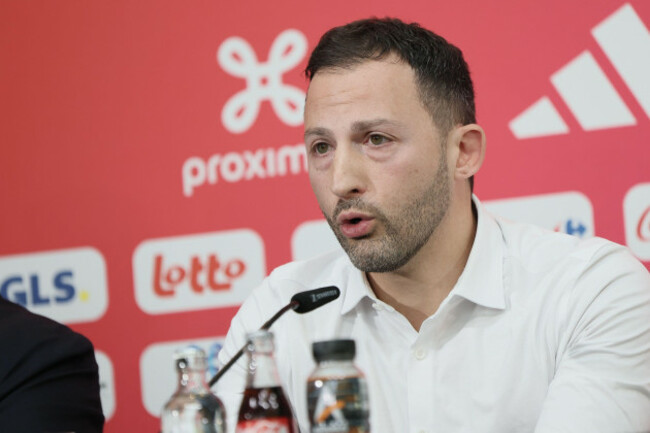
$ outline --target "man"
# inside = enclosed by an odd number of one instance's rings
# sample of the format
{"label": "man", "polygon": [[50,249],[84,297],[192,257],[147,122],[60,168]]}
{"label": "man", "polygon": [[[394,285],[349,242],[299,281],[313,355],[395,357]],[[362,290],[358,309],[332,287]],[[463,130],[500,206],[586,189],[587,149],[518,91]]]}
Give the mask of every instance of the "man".
{"label": "man", "polygon": [[100,402],[98,371],[92,344],[85,337],[72,331],[65,326],[41,316],[36,315],[19,306],[0,297],[0,432],[13,433],[71,432],[82,433],[98,433],[103,430],[104,418]]}
{"label": "man", "polygon": [[[540,432],[650,432],[650,275],[624,248],[601,239],[583,240],[527,225],[510,223],[489,215],[472,192],[472,178],[481,166],[485,151],[485,132],[475,123],[472,81],[461,52],[440,37],[416,25],[390,19],[370,19],[332,29],[324,35],[312,54],[306,72],[310,80],[305,109],[305,136],[311,185],[325,217],[347,254],[335,252],[312,260],[288,264],[275,270],[242,306],[232,323],[220,361],[225,363],[245,341],[245,333],[257,328],[298,291],[330,285],[338,286],[343,293],[338,300],[306,315],[287,315],[273,326],[280,377],[303,431],[310,431],[306,411],[305,381],[314,364],[309,353],[312,341],[351,337],[357,342],[357,363],[369,381],[372,433],[411,432]],[[245,361],[224,376],[217,388],[228,409],[231,428],[236,418],[238,395],[244,389]]]}

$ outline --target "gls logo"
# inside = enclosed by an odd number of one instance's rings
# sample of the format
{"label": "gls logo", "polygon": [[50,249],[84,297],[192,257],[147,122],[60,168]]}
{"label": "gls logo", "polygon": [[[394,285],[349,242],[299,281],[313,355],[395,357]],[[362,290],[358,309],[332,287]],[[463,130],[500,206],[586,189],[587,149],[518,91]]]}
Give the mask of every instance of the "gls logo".
{"label": "gls logo", "polygon": [[0,257],[0,295],[6,299],[19,304],[34,312],[64,323],[73,323],[97,320],[103,315],[107,307],[106,268],[104,259],[100,252],[93,248],[86,247],[73,249]]}
{"label": "gls logo", "polygon": [[246,88],[233,96],[224,105],[221,116],[224,127],[230,132],[239,134],[248,130],[256,120],[262,100],[270,100],[274,111],[281,121],[290,126],[302,125],[305,94],[301,89],[282,83],[282,74],[294,68],[305,56],[307,49],[307,39],[299,30],[289,29],[279,34],[272,44],[267,61],[263,63],[258,62],[255,52],[247,41],[239,37],[231,37],[224,41],[218,50],[217,59],[221,67],[230,75],[246,79]]}
{"label": "gls logo", "polygon": [[633,253],[641,260],[650,261],[650,183],[636,184],[627,192],[623,202],[626,242]]}
{"label": "gls logo", "polygon": [[[638,122],[590,51],[586,50],[552,75],[551,82],[582,128],[588,131],[634,125]],[[591,32],[596,41],[648,116],[650,117],[650,88],[647,84],[650,76],[650,33],[639,16],[630,4],[625,4],[593,28]],[[544,96],[511,121],[509,127],[516,138],[521,139],[568,133],[569,129],[548,96]]]}
{"label": "gls logo", "polygon": [[[72,284],[73,272],[69,270],[65,270],[56,274],[53,279],[53,297],[42,294],[40,278],[38,274],[30,274],[28,285],[22,275],[17,275],[11,276],[4,280],[0,286],[0,295],[5,298],[25,307],[31,306],[48,305],[52,303],[64,303],[69,302],[75,297],[75,288]],[[80,294],[80,299],[86,300],[89,294],[85,291]]]}
{"label": "gls logo", "polygon": [[236,230],[143,241],[135,250],[133,257],[133,269],[136,300],[141,309],[150,314],[158,314],[238,305],[243,301],[253,288],[261,283],[266,272],[263,243],[261,237],[253,231],[248,229]]}

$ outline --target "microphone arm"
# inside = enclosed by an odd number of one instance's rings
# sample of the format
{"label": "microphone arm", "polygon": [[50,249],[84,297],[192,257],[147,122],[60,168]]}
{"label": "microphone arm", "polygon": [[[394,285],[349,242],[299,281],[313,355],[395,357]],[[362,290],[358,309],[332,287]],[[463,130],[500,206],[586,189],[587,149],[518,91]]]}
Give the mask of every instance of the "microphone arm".
{"label": "microphone arm", "polygon": [[280,310],[266,322],[263,325],[259,330],[268,330],[274,322],[282,316],[286,312],[291,309],[294,310],[300,306],[300,302],[293,300]]}
{"label": "microphone arm", "polygon": [[[226,364],[212,377],[208,383],[208,387],[212,387],[226,371],[230,369],[238,360],[243,354],[248,342],[233,356],[233,358]],[[278,319],[285,313],[291,309],[297,308],[300,304],[296,301],[292,301],[280,310],[263,325],[259,330],[268,330],[273,323]]]}
{"label": "microphone arm", "polygon": [[[302,314],[309,312],[330,302],[339,297],[340,291],[336,286],[329,286],[298,293],[294,295],[289,303],[281,309],[273,316],[269,320],[263,324],[260,330],[268,330],[274,322],[280,318],[283,314],[292,309],[298,313]],[[208,386],[212,387],[223,375],[227,371],[232,367],[243,354],[248,342],[234,355],[232,359],[219,370],[208,382]]]}

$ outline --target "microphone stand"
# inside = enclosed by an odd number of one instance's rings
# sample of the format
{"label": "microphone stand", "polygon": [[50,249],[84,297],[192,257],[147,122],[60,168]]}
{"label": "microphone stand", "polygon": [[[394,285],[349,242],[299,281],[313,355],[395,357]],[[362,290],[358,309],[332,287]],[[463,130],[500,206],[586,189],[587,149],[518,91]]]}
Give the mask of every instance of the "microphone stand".
{"label": "microphone stand", "polygon": [[[208,383],[208,387],[211,388],[219,379],[224,373],[232,367],[243,354],[245,349],[248,344],[248,341],[232,358],[229,362],[222,367],[210,380]],[[262,326],[259,330],[268,330],[275,321],[280,318],[283,314],[292,309],[298,308],[301,304],[297,301],[293,300],[280,310],[266,322]]]}

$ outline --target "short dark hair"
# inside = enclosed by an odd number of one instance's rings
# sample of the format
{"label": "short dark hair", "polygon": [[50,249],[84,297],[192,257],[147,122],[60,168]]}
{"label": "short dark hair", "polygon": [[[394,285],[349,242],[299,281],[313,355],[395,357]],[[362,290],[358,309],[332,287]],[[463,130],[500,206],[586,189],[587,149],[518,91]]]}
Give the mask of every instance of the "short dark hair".
{"label": "short dark hair", "polygon": [[[475,115],[474,90],[468,67],[463,57],[462,51],[438,35],[416,23],[407,24],[396,18],[370,18],[356,21],[331,29],[324,34],[311,54],[304,74],[311,81],[319,70],[334,68],[350,68],[369,60],[381,60],[391,55],[395,55],[402,61],[406,62],[415,72],[418,91],[421,101],[444,137],[456,124],[464,125],[476,122]],[[473,190],[473,178],[470,178],[470,185]]]}

